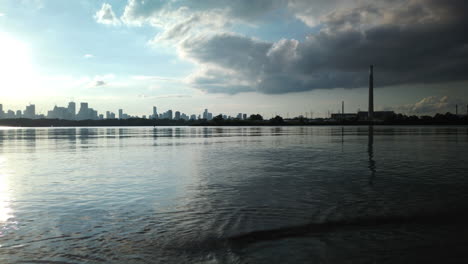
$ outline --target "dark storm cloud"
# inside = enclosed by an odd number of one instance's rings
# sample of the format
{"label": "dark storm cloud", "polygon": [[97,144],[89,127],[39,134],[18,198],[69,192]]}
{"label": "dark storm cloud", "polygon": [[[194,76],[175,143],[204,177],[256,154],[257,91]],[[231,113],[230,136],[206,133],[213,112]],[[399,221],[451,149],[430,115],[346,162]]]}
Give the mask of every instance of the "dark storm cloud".
{"label": "dark storm cloud", "polygon": [[[367,83],[367,69],[370,64],[376,64],[376,87],[403,84],[444,82],[466,80],[468,75],[468,36],[465,32],[468,25],[466,1],[454,0],[384,0],[370,1],[280,0],[270,1],[262,0],[216,1],[212,0],[196,1],[152,1],[130,0],[121,19],[130,23],[150,23],[162,27],[163,33],[157,36],[154,41],[176,41],[180,55],[195,62],[199,68],[188,80],[196,88],[215,93],[235,93],[249,91],[256,91],[264,93],[284,93],[316,89],[364,87]],[[303,41],[285,39],[272,43],[262,41],[241,35],[226,33],[225,26],[232,21],[237,22],[255,23],[267,13],[280,8],[284,9],[308,25],[320,25],[320,31],[309,36]]]}
{"label": "dark storm cloud", "polygon": [[[324,88],[351,88],[367,86],[367,65],[376,64],[376,82],[378,86],[384,86],[400,84],[446,82],[464,80],[468,79],[468,35],[465,34],[468,20],[464,15],[468,10],[465,4],[458,1],[412,1],[406,5],[399,1],[393,1],[401,4],[396,8],[383,9],[372,5],[361,6],[338,13],[332,13],[325,17],[323,28],[319,33],[309,36],[305,41],[283,40],[273,43],[262,42],[243,36],[228,34],[216,34],[205,37],[187,40],[180,45],[187,57],[191,58],[201,65],[213,66],[210,76],[210,81],[222,83],[226,76],[226,72],[237,79],[245,79],[252,90],[267,93],[283,93]],[[212,90],[210,86],[203,86],[203,80],[206,76],[192,77],[192,82],[197,86],[209,92],[219,92],[219,88]],[[233,87],[234,92],[239,87]]]}

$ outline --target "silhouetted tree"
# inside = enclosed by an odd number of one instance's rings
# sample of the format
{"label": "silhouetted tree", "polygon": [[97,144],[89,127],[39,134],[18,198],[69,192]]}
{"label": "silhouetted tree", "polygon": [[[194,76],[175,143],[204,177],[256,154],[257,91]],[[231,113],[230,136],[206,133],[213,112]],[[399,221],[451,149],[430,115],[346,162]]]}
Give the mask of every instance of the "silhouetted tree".
{"label": "silhouetted tree", "polygon": [[280,124],[284,123],[284,121],[282,117],[277,115],[278,116],[273,117],[275,118],[270,119],[270,122],[273,124]]}
{"label": "silhouetted tree", "polygon": [[305,118],[303,118],[305,117],[301,115],[292,119],[295,120],[300,124],[305,124],[306,122]]}
{"label": "silhouetted tree", "polygon": [[253,114],[251,115],[250,115],[249,119],[252,120],[256,120],[260,121],[264,119],[263,118],[260,114]]}
{"label": "silhouetted tree", "polygon": [[218,114],[220,115],[215,116],[213,119],[214,122],[220,122],[224,120],[222,114]]}

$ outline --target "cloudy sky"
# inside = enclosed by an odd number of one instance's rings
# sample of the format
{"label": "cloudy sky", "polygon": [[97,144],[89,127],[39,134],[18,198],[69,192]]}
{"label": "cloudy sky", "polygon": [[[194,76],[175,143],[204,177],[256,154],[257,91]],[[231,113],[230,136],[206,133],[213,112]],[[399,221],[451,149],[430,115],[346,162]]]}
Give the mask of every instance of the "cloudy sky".
{"label": "cloudy sky", "polygon": [[453,111],[455,104],[466,105],[468,101],[468,16],[468,4],[460,0],[171,0],[73,0],[0,0],[0,101],[6,109],[23,109],[26,104],[35,102],[37,111],[44,113],[55,105],[64,105],[71,100],[78,102],[85,101],[100,112],[122,108],[128,113],[138,115],[149,114],[154,104],[161,112],[169,109],[192,113],[201,113],[205,107],[215,113],[235,114],[239,112],[260,113],[268,117],[277,114],[293,116],[313,112],[315,118],[337,110],[344,99],[347,113],[367,108],[367,84],[369,64],[375,64],[376,108],[419,114]]}

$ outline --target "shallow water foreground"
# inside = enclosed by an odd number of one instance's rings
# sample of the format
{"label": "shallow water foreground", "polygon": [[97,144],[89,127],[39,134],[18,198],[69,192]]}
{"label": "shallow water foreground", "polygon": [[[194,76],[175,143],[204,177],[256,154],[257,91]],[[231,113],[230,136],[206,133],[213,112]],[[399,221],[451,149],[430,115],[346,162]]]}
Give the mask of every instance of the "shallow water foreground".
{"label": "shallow water foreground", "polygon": [[222,127],[48,128],[0,129],[0,263],[305,263],[468,263],[468,229],[468,127],[378,127]]}

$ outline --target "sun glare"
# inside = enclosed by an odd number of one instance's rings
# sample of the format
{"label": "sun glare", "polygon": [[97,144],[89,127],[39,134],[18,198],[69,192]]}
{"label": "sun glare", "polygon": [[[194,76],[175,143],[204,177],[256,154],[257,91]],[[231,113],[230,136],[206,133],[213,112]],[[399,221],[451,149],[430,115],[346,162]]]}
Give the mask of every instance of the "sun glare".
{"label": "sun glare", "polygon": [[2,95],[18,95],[33,88],[36,76],[31,60],[29,47],[23,42],[19,41],[5,33],[0,32],[0,85],[6,89],[2,89]]}
{"label": "sun glare", "polygon": [[[8,179],[8,175],[4,174],[5,173],[0,172],[0,228],[1,228],[3,223],[4,225],[8,220],[8,219],[12,217],[12,211],[10,207],[10,189]],[[0,168],[1,168],[5,160],[4,158],[0,157]],[[0,237],[1,235],[1,230],[0,231]]]}

